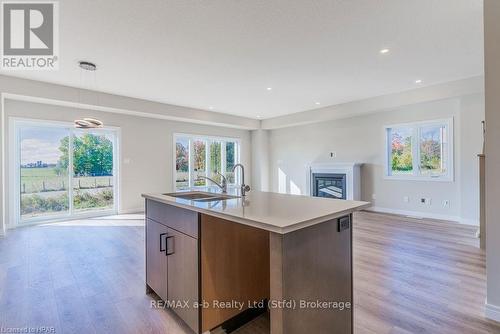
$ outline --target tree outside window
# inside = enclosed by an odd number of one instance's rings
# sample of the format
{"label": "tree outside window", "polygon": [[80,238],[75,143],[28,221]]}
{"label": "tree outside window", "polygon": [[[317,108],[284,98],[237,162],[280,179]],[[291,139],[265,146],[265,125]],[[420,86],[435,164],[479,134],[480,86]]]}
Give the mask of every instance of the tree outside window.
{"label": "tree outside window", "polygon": [[388,156],[387,157],[387,177],[408,178],[446,180],[452,180],[452,174],[453,161],[452,152],[452,131],[453,119],[448,120],[410,123],[409,124],[386,127]]}
{"label": "tree outside window", "polygon": [[225,174],[229,184],[234,184],[236,180],[232,169],[235,164],[239,162],[239,145],[237,140],[224,140],[207,137],[189,136],[175,136],[175,145],[176,149],[175,156],[176,165],[175,178],[175,186],[177,190],[187,189],[191,187],[205,186],[210,185],[209,181],[200,178],[200,176],[207,176],[221,183],[221,177],[218,173]]}
{"label": "tree outside window", "polygon": [[391,149],[392,147],[391,164],[392,172],[400,174],[411,174],[413,171],[413,165],[412,142],[411,129],[392,129],[391,134]]}
{"label": "tree outside window", "polygon": [[185,189],[189,187],[189,140],[185,138],[178,138],[176,142],[176,150],[175,154],[176,154],[175,158],[176,164],[176,177],[175,179],[176,189]]}
{"label": "tree outside window", "polygon": [[193,161],[194,167],[193,165],[194,173],[194,186],[206,186],[206,179],[201,178],[198,176],[206,176],[206,141],[196,140],[193,143]]}
{"label": "tree outside window", "polygon": [[220,182],[221,176],[217,173],[222,173],[222,160],[221,153],[222,155],[221,145],[222,147],[221,142],[217,142],[215,141],[210,144],[210,172],[211,170],[210,177],[212,178],[218,182]]}

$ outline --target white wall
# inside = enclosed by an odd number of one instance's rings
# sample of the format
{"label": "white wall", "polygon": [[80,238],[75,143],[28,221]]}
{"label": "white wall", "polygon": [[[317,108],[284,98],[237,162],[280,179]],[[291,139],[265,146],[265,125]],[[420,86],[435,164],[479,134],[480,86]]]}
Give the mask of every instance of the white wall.
{"label": "white wall", "polygon": [[[271,190],[292,193],[306,193],[307,167],[312,162],[364,162],[362,169],[362,199],[373,203],[376,207],[402,211],[417,212],[422,215],[477,224],[479,212],[478,203],[478,181],[477,154],[482,151],[481,122],[484,117],[484,98],[482,94],[405,106],[387,111],[369,114],[347,119],[325,121],[321,123],[271,130],[269,138],[271,163]],[[398,123],[445,118],[454,117],[455,123],[455,182],[410,181],[384,180],[385,135],[383,126]],[[418,200],[422,197],[432,198],[432,206],[421,205]],[[329,152],[336,152],[337,156],[334,160],[329,157]],[[444,200],[450,201],[450,205],[447,209],[443,205]],[[409,196],[410,203],[403,202],[403,196]]]}
{"label": "white wall", "polygon": [[[136,116],[138,123],[146,127],[158,128],[159,124],[171,129],[179,126],[184,132],[197,131],[221,135],[240,133],[250,136],[248,131],[233,131],[227,129],[245,129],[249,130],[258,129],[260,125],[260,121],[252,119],[214,112],[160,103],[116,95],[79,89],[71,87],[0,75],[0,92],[2,104],[0,106],[0,124],[6,117],[3,104],[5,99],[20,99],[69,107],[77,107],[87,110],[80,115],[100,115],[105,111],[110,119],[125,119],[125,115]],[[4,234],[7,206],[6,199],[3,195],[3,187],[2,180],[6,178],[3,159],[6,154],[6,135],[2,123],[0,126],[0,165],[2,169],[2,177],[0,181],[0,235]],[[156,132],[144,131],[144,137],[155,138]],[[125,202],[123,208],[133,207]],[[250,165],[250,152],[246,163]],[[131,145],[135,144],[134,139],[130,139]],[[116,120],[110,123],[120,124]],[[181,122],[189,122],[183,126]],[[195,124],[206,125],[197,127]]]}
{"label": "white wall", "polygon": [[3,97],[15,95],[20,98],[27,97],[32,101],[36,99],[43,101],[49,100],[54,104],[64,105],[73,104],[77,104],[81,108],[88,108],[122,114],[127,114],[194,123],[245,129],[258,129],[260,125],[259,120],[215,112],[155,102],[134,98],[98,92],[42,82],[0,75],[0,92]]}
{"label": "white wall", "polygon": [[[18,117],[35,119],[65,121],[71,122],[82,117],[94,117],[104,121],[105,125],[121,128],[121,155],[120,168],[121,176],[120,199],[120,209],[124,212],[139,210],[143,209],[143,200],[140,193],[151,192],[155,193],[173,191],[173,134],[177,132],[207,135],[232,137],[241,139],[241,160],[244,165],[251,166],[251,146],[250,131],[157,119],[148,118],[98,111],[84,110],[66,107],[12,100],[7,99],[4,103],[5,118],[7,123],[10,117]],[[123,164],[124,160],[130,160],[129,164]],[[9,202],[9,193],[5,200]],[[249,175],[247,182],[252,182]],[[7,133],[7,147],[9,146]]]}
{"label": "white wall", "polygon": [[338,119],[342,119],[366,115],[383,110],[391,110],[405,105],[409,105],[451,98],[459,98],[467,95],[484,93],[484,76],[476,76],[455,81],[438,84],[405,91],[398,93],[374,97],[345,103],[337,105],[333,105],[273,118],[262,120],[261,125],[261,129],[274,129],[315,123]]}
{"label": "white wall", "polygon": [[252,181],[253,179],[252,187],[254,190],[263,191],[269,191],[269,131],[260,129],[251,131],[252,147]]}
{"label": "white wall", "polygon": [[478,95],[468,96],[461,98],[461,111],[460,116],[461,120],[460,139],[460,150],[461,154],[460,165],[460,178],[461,210],[460,217],[467,223],[473,222],[478,225],[480,207],[479,198],[479,161],[478,154],[483,153],[482,150],[484,141],[481,123],[484,119],[485,115],[484,94]]}
{"label": "white wall", "polygon": [[487,236],[486,240],[487,278],[487,297],[486,316],[500,322],[500,204],[500,98],[500,19],[500,0],[485,0],[484,4],[485,22],[485,81],[486,103],[486,150],[485,154],[486,164],[486,226]]}

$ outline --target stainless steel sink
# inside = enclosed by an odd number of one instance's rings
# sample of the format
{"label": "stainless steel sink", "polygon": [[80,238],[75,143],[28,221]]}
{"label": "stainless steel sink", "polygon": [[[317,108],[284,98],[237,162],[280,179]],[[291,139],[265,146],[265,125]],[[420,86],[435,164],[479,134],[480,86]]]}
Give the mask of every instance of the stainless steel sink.
{"label": "stainless steel sink", "polygon": [[232,195],[214,193],[200,192],[193,191],[193,192],[166,193],[162,195],[189,200],[206,202],[213,201],[228,200],[226,199],[240,198],[237,196],[230,196]]}
{"label": "stainless steel sink", "polygon": [[168,196],[179,198],[191,200],[208,198],[216,196],[216,194],[211,194],[200,192],[183,192],[179,193],[167,193],[163,194]]}
{"label": "stainless steel sink", "polygon": [[215,196],[213,197],[198,199],[194,199],[194,201],[201,202],[207,202],[218,201],[231,199],[236,198],[240,198],[236,196]]}

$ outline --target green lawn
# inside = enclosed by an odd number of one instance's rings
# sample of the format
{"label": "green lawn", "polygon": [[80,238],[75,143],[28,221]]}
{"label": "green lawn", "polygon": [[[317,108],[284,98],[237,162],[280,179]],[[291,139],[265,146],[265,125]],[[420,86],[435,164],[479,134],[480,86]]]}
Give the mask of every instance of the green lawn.
{"label": "green lawn", "polygon": [[29,178],[30,177],[58,177],[56,173],[56,168],[52,167],[48,167],[50,168],[21,168],[21,176]]}
{"label": "green lawn", "polygon": [[64,190],[68,188],[68,179],[67,175],[56,175],[56,168],[21,168],[21,193],[34,193],[44,191],[49,191]]}
{"label": "green lawn", "polygon": [[[68,187],[68,175],[58,175],[55,168],[21,168],[21,214],[23,218],[31,218],[52,213],[63,212],[69,210]],[[113,204],[113,188],[112,177],[106,176],[104,177],[81,177],[73,179],[74,193],[74,210],[81,211],[95,209],[102,209],[111,208]]]}
{"label": "green lawn", "polygon": [[[68,190],[68,179],[67,175],[58,175],[56,168],[52,167],[50,168],[21,168],[21,192],[26,194],[42,192]],[[91,177],[82,177],[74,178],[73,183],[75,188],[83,188],[81,189],[96,188],[109,187],[113,186],[112,181],[113,178],[109,176],[94,177],[90,176]]]}

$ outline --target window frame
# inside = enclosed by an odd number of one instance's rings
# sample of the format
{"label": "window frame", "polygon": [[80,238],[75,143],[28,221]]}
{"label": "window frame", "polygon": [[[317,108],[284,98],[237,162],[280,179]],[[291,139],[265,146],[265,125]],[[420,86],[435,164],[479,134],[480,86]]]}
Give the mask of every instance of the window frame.
{"label": "window frame", "polygon": [[[426,181],[445,182],[454,182],[454,161],[455,157],[454,146],[454,117],[449,118],[393,124],[384,126],[384,174],[384,179],[395,180]],[[421,131],[422,127],[435,126],[444,126],[447,128],[447,150],[448,154],[447,167],[447,171],[445,174],[433,175],[421,175],[421,165],[420,147]],[[392,147],[390,135],[390,130],[395,128],[410,128],[412,132],[412,154],[413,170],[412,174],[403,175],[405,174],[396,175],[392,174],[392,165],[391,163]]]}
{"label": "window frame", "polygon": [[[8,118],[9,144],[9,149],[8,156],[10,161],[8,174],[10,179],[13,180],[8,182],[9,193],[14,195],[14,199],[9,196],[9,217],[10,223],[6,225],[9,229],[21,226],[28,226],[43,223],[115,215],[121,210],[120,202],[121,182],[120,164],[121,150],[121,127],[108,126],[91,130],[95,132],[110,133],[114,135],[113,146],[113,207],[109,209],[81,212],[74,210],[73,205],[73,167],[72,163],[73,149],[72,147],[73,139],[71,139],[75,132],[74,124],[70,122],[42,119],[37,119],[12,116]],[[21,199],[21,191],[18,182],[21,178],[21,172],[19,167],[21,163],[21,159],[19,129],[24,126],[41,127],[67,129],[70,137],[69,146],[69,153],[70,162],[68,168],[68,186],[69,208],[67,213],[56,214],[45,217],[37,217],[22,219],[20,209]]]}
{"label": "window frame", "polygon": [[[210,177],[211,172],[209,159],[210,155],[210,144],[213,142],[221,142],[221,168],[224,173],[226,172],[226,142],[235,142],[235,164],[241,163],[241,139],[239,138],[218,136],[198,134],[178,133],[173,133],[173,151],[172,155],[173,159],[172,167],[173,165],[173,188],[175,192],[179,191],[183,191],[183,189],[177,189],[176,182],[177,175],[176,166],[176,144],[178,138],[187,138],[188,140],[189,155],[188,160],[188,189],[201,189],[210,186],[209,181],[203,186],[195,186],[192,177],[194,171],[193,166],[193,149],[193,141],[201,141],[205,142],[205,153],[206,157],[205,164],[205,176]],[[241,173],[239,169],[235,171],[235,182],[233,183],[228,182],[228,186],[238,186],[241,182]]]}

